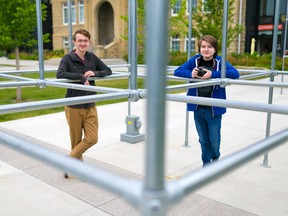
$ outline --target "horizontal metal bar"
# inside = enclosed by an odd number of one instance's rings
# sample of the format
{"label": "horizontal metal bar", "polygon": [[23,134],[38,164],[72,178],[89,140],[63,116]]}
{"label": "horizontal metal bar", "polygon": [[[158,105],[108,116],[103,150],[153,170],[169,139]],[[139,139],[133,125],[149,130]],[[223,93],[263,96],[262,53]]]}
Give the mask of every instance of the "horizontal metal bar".
{"label": "horizontal metal bar", "polygon": [[253,79],[262,77],[266,76],[264,77],[269,77],[270,75],[270,73],[255,73],[257,74],[242,75],[238,78],[241,80],[248,79]]}
{"label": "horizontal metal bar", "polygon": [[[22,69],[20,70],[5,70],[1,71],[0,69],[0,74],[5,73],[13,73],[11,74],[18,73],[39,73],[39,69]],[[120,64],[116,65],[107,65],[108,67],[112,68],[127,67],[128,69],[129,65],[129,64]],[[45,69],[44,68],[44,72],[56,72],[58,69],[58,67],[53,68]]]}
{"label": "horizontal metal bar", "polygon": [[[168,187],[169,187],[171,191],[175,191],[175,195],[178,197],[188,194],[192,191],[194,191],[199,188],[232,171],[251,160],[267,151],[277,147],[282,144],[287,144],[288,140],[288,129],[285,129],[269,137],[249,146],[226,157],[224,157],[218,161],[201,169],[195,171],[172,183],[168,183]],[[178,190],[178,194],[176,194]]]}
{"label": "horizontal metal bar", "polygon": [[0,88],[11,88],[15,87],[28,86],[37,86],[38,82],[37,80],[30,80],[32,81],[27,81],[11,82],[1,82],[0,84]]}
{"label": "horizontal metal bar", "polygon": [[66,88],[82,90],[95,92],[99,91],[100,92],[117,92],[126,91],[128,90],[117,88],[112,88],[96,86],[90,86],[79,84],[66,83],[50,81],[49,80],[45,80],[45,82],[44,82],[46,86],[50,86]]}
{"label": "horizontal metal bar", "polygon": [[200,81],[192,83],[183,84],[167,86],[166,89],[169,90],[178,90],[190,88],[196,88],[206,86],[219,85],[221,84],[221,80],[210,80],[206,81]]}
{"label": "horizontal metal bar", "polygon": [[[288,71],[277,70],[273,70],[265,69],[267,70],[261,69],[242,69],[238,68],[237,70],[241,73],[265,73],[270,74],[271,72],[284,74],[288,74]],[[39,73],[39,69],[24,69],[22,70],[6,70],[0,71],[0,74],[5,73]],[[112,68],[127,67],[127,70],[130,65],[131,64],[121,64],[117,65],[108,65],[108,67]],[[168,72],[170,72],[174,70],[180,66],[167,66],[166,68]],[[44,72],[54,72],[58,70],[58,67],[53,68],[45,69]],[[147,68],[147,65],[145,65],[137,64],[138,68]],[[113,72],[114,74],[114,71]]]}
{"label": "horizontal metal bar", "polygon": [[212,79],[204,81],[202,80],[198,80],[192,79],[182,78],[182,80],[190,81],[194,81],[194,83],[189,83],[178,85],[172,85],[167,87],[166,89],[169,90],[179,90],[183,89],[200,87],[214,85],[229,85],[233,84],[240,85],[261,86],[268,87],[282,87],[287,88],[288,86],[288,84],[287,83],[279,82],[266,82],[260,81],[244,80],[226,79],[228,78],[220,79]]}
{"label": "horizontal metal bar", "polygon": [[[6,73],[10,74],[10,73],[14,74],[17,73],[15,74],[30,73],[39,73],[39,69],[25,69],[21,70],[6,70],[0,71],[0,74],[6,74]],[[53,69],[49,68],[51,69],[45,69],[44,72],[53,72],[57,71],[58,68]]]}
{"label": "horizontal metal bar", "polygon": [[41,101],[30,102],[17,104],[1,105],[0,108],[0,114],[4,114],[11,113],[27,111],[34,110],[38,110],[46,108],[50,108],[68,105],[80,104],[89,103],[100,101],[110,100],[117,99],[125,98],[129,98],[130,94],[128,91],[123,92],[111,93],[102,94],[89,96],[75,97],[56,99]]}
{"label": "horizontal metal bar", "polygon": [[[175,94],[166,94],[166,98],[167,100],[180,102],[187,103],[198,104],[212,106],[223,107],[239,109],[245,110],[258,111],[268,113],[268,112],[272,113],[283,114],[287,115],[288,113],[288,106],[286,105],[282,105],[268,104],[252,102],[241,101],[229,100],[217,99],[201,97]],[[146,90],[143,90],[139,92],[140,99],[141,98],[146,98],[147,94]]]}
{"label": "horizontal metal bar", "polygon": [[30,80],[34,80],[32,78],[28,78],[24,77],[11,75],[5,74],[0,74],[0,78],[5,78],[15,80],[19,80],[23,81]]}
{"label": "horizontal metal bar", "polygon": [[275,87],[282,87],[286,88],[288,87],[288,83],[278,82],[263,82],[259,81],[243,80],[236,80],[230,79],[226,81],[230,84],[242,85],[257,86]]}
{"label": "horizontal metal bar", "polygon": [[100,168],[91,165],[69,157],[59,154],[61,153],[54,152],[48,149],[32,143],[26,141],[22,138],[10,135],[0,130],[0,144],[3,144],[8,147],[16,150],[56,168],[68,173],[78,178],[89,182],[97,186],[105,189],[110,191],[123,197],[131,203],[137,206],[140,201],[143,187],[141,182],[138,180],[124,177]]}

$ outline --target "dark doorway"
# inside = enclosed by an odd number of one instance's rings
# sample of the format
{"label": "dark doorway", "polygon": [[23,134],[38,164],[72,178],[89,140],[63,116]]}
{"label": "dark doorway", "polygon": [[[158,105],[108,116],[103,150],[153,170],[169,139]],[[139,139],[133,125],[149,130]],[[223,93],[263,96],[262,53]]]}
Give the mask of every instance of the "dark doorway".
{"label": "dark doorway", "polygon": [[98,41],[100,45],[106,45],[112,42],[114,38],[114,16],[113,9],[110,3],[109,2],[105,2],[100,6],[98,16],[98,27],[99,41]]}

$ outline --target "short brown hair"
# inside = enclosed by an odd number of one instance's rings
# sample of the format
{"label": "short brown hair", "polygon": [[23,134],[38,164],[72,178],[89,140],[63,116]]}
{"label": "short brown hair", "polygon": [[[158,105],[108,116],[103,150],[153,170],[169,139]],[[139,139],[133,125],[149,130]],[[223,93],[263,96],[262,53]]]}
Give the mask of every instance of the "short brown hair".
{"label": "short brown hair", "polygon": [[200,50],[202,41],[205,41],[209,43],[214,47],[215,51],[216,52],[212,55],[215,57],[217,56],[218,50],[218,43],[216,38],[210,35],[207,35],[203,36],[198,42],[198,46],[199,52],[200,54]]}
{"label": "short brown hair", "polygon": [[76,31],[73,35],[73,40],[76,41],[76,34],[81,34],[87,37],[87,39],[88,37],[90,42],[91,35],[87,30],[83,29],[80,29]]}

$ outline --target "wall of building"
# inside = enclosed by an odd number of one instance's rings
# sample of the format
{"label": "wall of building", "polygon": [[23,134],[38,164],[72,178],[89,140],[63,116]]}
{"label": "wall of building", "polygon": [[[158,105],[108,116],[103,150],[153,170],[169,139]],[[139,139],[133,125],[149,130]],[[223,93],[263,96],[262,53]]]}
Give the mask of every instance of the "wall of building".
{"label": "wall of building", "polygon": [[[91,40],[92,44],[91,49],[93,51],[97,54],[98,52],[100,58],[122,58],[127,52],[127,44],[128,42],[123,39],[123,35],[126,35],[127,23],[120,17],[127,15],[128,11],[127,0],[110,0],[106,1],[100,0],[84,0],[85,22],[82,24],[79,23],[78,4],[78,0],[75,0],[76,10],[76,24],[72,24],[72,33],[81,28],[85,28],[90,32],[92,36]],[[63,24],[63,3],[67,3],[67,0],[51,0],[53,17],[53,50],[63,49],[67,52],[70,48],[63,48],[63,39],[64,37],[68,38],[69,34],[69,26]],[[102,30],[98,28],[99,21],[98,18],[99,9],[103,3],[107,2],[111,4],[113,10],[114,20],[114,38],[112,44],[103,45],[99,45],[99,32]]]}
{"label": "wall of building", "polygon": [[[100,58],[121,58],[127,53],[128,47],[128,41],[122,38],[128,35],[128,24],[120,17],[128,15],[128,0],[84,0],[85,22],[82,24],[79,23],[78,15],[78,0],[75,0],[77,23],[72,25],[72,32],[74,32],[80,28],[85,28],[92,34],[91,43],[92,41],[91,51],[95,52]],[[63,12],[62,5],[68,1],[66,0],[51,0],[53,19],[53,50],[64,49],[67,53],[70,48],[63,48],[63,39],[64,37],[68,38],[69,32],[69,26],[63,24]],[[99,33],[102,31],[99,28],[99,10],[104,3],[108,3],[112,6],[114,21],[113,20],[114,32],[114,38],[112,42],[108,44],[99,44]],[[228,51],[238,53],[238,52],[243,53],[245,48],[245,33],[246,11],[246,0],[235,0],[234,6],[235,8],[234,14],[235,12],[234,20],[235,24],[239,24],[239,19],[241,19],[241,23],[244,29],[243,30],[240,39],[237,37],[230,46]],[[184,39],[180,39],[180,43],[181,51],[184,51],[185,42]],[[195,50],[198,49],[196,44]],[[241,16],[239,15],[241,10]]]}
{"label": "wall of building", "polygon": [[246,0],[235,0],[235,20],[234,18],[235,24],[241,24],[241,25],[243,28],[242,32],[240,35],[240,37],[237,37],[231,45],[230,48],[230,52],[239,53],[244,53],[245,47],[246,24],[245,26],[246,19]]}

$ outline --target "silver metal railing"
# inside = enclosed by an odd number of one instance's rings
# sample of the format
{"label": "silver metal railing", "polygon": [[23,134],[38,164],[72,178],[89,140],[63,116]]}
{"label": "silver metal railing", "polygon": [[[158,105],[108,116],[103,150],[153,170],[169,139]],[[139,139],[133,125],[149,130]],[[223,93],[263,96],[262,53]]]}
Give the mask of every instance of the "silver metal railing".
{"label": "silver metal railing", "polygon": [[[158,216],[165,215],[170,207],[178,202],[186,195],[197,189],[226,174],[252,159],[288,141],[288,128],[270,136],[269,132],[266,138],[249,146],[242,150],[202,169],[196,170],[176,181],[168,182],[164,181],[165,139],[165,120],[166,100],[181,102],[189,102],[207,105],[213,105],[253,111],[288,115],[288,105],[273,105],[270,90],[268,104],[241,101],[219,100],[208,98],[200,98],[169,94],[165,92],[174,88],[166,86],[166,78],[167,28],[168,1],[162,0],[157,1],[147,0],[147,9],[150,13],[147,19],[147,90],[130,89],[126,90],[101,87],[90,87],[78,86],[72,83],[64,83],[65,80],[58,81],[44,80],[44,69],[41,63],[40,68],[40,80],[19,79],[19,86],[35,85],[39,86],[48,85],[66,88],[71,87],[79,89],[105,92],[105,94],[65,99],[58,99],[0,106],[0,114],[39,109],[104,100],[133,97],[138,99],[147,98],[147,131],[145,169],[144,181],[129,179],[103,170],[64,156],[33,144],[18,137],[0,131],[0,143],[78,177],[119,195],[123,197],[130,203],[140,210],[142,215],[149,215]],[[274,68],[272,64],[272,72],[258,70],[259,74],[254,73],[250,75],[271,75],[271,80],[267,83],[256,81],[222,79],[179,85],[173,89],[197,87],[203,85],[219,84],[226,85],[230,84],[243,85],[256,85],[270,88],[279,87],[287,88],[287,83],[274,83]],[[37,0],[38,28],[42,28],[41,21],[40,5],[41,1]],[[224,23],[227,23],[228,0],[225,0],[225,10]],[[136,1],[130,0],[131,10],[135,9]],[[9,86],[8,82],[0,83],[0,88]],[[10,86],[18,86],[17,82],[11,82]],[[38,30],[38,39],[43,35]],[[223,38],[228,37],[223,32]],[[130,27],[136,29],[135,24]],[[267,125],[271,124],[267,119]],[[132,78],[131,82],[137,80]],[[276,1],[279,6],[279,0]]]}

